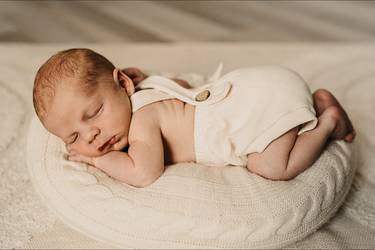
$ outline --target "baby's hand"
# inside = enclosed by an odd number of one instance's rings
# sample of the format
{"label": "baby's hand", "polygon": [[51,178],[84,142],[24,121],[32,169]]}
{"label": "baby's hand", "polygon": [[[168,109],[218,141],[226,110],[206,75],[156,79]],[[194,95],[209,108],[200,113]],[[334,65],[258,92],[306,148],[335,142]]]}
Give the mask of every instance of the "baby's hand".
{"label": "baby's hand", "polygon": [[148,76],[139,69],[134,67],[131,67],[127,68],[120,70],[124,73],[133,81],[134,85],[136,85],[140,82],[144,80],[144,79],[148,77]]}
{"label": "baby's hand", "polygon": [[67,160],[72,161],[83,163],[86,163],[92,166],[95,166],[94,159],[96,157],[91,157],[76,153],[75,151],[71,150],[66,156]]}

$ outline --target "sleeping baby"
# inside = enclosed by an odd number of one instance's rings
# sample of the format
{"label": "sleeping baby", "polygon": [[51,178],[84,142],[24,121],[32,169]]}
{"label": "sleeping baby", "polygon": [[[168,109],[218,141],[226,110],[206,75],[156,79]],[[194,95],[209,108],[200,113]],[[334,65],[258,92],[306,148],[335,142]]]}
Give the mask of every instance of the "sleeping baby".
{"label": "sleeping baby", "polygon": [[236,165],[246,167],[250,172],[272,180],[287,180],[293,178],[311,166],[331,139],[344,140],[349,143],[354,140],[356,133],[347,114],[333,95],[325,89],[319,89],[312,94],[303,79],[293,71],[279,66],[262,66],[238,69],[221,76],[217,72],[205,85],[195,88],[190,88],[189,83],[180,79],[171,79],[158,75],[147,75],[138,68],[127,68],[119,71],[111,62],[101,55],[89,49],[69,49],[55,54],[42,65],[35,78],[33,93],[33,102],[36,113],[44,127],[50,132],[63,140],[66,146],[68,160],[87,163],[103,171],[111,177],[136,187],[144,187],[150,185],[162,175],[166,165],[182,162],[194,162],[214,166]]}

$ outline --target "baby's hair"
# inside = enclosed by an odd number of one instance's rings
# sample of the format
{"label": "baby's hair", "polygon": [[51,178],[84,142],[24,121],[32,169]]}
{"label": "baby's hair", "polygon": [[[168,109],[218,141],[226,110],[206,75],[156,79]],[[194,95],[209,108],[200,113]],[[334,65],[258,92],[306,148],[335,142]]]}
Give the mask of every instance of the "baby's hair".
{"label": "baby's hair", "polygon": [[56,87],[64,82],[64,84],[75,84],[89,97],[96,89],[99,83],[106,83],[113,82],[113,71],[115,67],[110,61],[103,56],[89,49],[83,48],[74,48],[59,52],[48,59],[40,68],[37,73],[34,81],[33,96],[33,102],[35,111],[42,122],[48,111],[47,108],[52,102],[55,94]]}

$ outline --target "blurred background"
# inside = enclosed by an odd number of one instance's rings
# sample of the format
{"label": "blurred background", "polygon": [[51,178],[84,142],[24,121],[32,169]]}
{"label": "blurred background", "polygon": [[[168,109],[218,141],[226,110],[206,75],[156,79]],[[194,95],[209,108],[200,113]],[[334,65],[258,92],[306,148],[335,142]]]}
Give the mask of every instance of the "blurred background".
{"label": "blurred background", "polygon": [[259,42],[263,41],[280,42],[322,42],[341,41],[346,42],[375,41],[375,2],[371,1],[0,1],[0,42],[54,43],[77,42],[114,43],[125,42],[202,42],[207,41],[214,42]]}

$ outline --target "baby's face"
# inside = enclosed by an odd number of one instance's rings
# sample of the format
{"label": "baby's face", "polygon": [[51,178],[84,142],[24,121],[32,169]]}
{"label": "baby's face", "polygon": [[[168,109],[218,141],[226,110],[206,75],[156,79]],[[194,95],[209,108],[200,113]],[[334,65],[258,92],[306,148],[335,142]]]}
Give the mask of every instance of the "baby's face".
{"label": "baby's face", "polygon": [[131,107],[129,98],[125,88],[118,86],[99,86],[91,97],[87,97],[83,92],[76,87],[68,86],[62,83],[62,87],[56,89],[54,99],[44,122],[45,127],[52,133],[62,139],[65,143],[68,149],[87,156],[100,156],[110,151],[123,149],[128,143],[128,135],[131,117]]}

